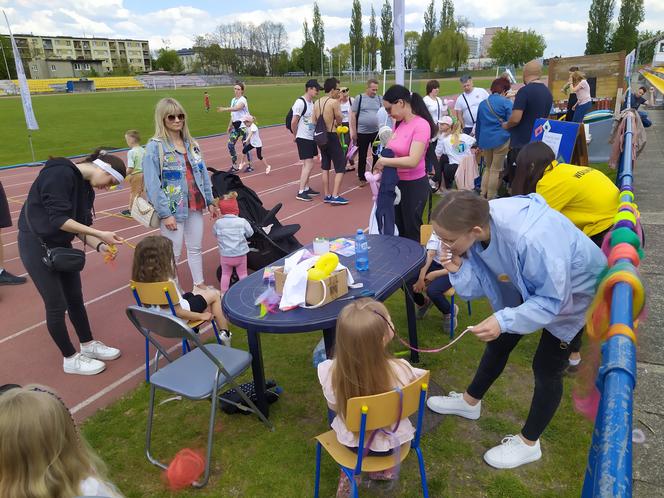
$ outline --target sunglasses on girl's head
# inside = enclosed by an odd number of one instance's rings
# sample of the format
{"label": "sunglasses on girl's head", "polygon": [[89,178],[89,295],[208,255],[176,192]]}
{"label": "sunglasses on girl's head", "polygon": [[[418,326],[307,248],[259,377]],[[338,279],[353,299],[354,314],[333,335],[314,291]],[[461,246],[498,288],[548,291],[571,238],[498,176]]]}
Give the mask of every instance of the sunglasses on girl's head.
{"label": "sunglasses on girl's head", "polygon": [[347,89],[342,89],[341,92],[344,93],[348,93],[349,90]]}
{"label": "sunglasses on girl's head", "polygon": [[175,115],[171,114],[167,115],[166,119],[170,122],[176,121],[175,120],[176,118],[181,121],[184,121],[185,119],[185,114],[182,113],[180,114]]}

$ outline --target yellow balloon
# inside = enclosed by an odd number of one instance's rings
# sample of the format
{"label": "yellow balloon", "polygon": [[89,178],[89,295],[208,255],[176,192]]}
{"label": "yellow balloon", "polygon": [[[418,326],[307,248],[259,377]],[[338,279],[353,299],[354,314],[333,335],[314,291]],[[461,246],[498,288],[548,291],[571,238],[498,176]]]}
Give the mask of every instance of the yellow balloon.
{"label": "yellow balloon", "polygon": [[330,276],[331,274],[336,268],[339,262],[338,256],[335,253],[329,252],[322,255],[312,268],[308,272],[308,280],[323,280]]}
{"label": "yellow balloon", "polygon": [[349,132],[349,128],[346,126],[342,126],[342,133],[347,133]]}

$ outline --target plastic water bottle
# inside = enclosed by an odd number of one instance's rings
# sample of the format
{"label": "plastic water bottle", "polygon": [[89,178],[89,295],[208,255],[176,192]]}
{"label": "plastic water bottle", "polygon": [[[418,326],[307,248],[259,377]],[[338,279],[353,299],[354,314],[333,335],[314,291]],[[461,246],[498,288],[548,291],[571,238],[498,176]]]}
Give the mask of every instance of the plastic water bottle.
{"label": "plastic water bottle", "polygon": [[357,271],[367,271],[369,268],[368,247],[368,243],[365,235],[362,229],[358,229],[355,239],[355,263]]}

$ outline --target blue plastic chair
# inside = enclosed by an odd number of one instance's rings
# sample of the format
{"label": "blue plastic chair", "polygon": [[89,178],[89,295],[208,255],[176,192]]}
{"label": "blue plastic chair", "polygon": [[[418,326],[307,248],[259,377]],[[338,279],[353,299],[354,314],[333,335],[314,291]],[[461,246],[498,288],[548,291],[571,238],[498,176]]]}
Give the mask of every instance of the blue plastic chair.
{"label": "blue plastic chair", "polygon": [[[206,485],[209,479],[216,410],[220,390],[227,388],[234,388],[238,394],[267,427],[272,430],[273,426],[233,380],[250,368],[252,357],[248,352],[216,344],[203,344],[198,336],[184,320],[159,311],[131,305],[126,311],[128,318],[137,329],[157,350],[157,359],[161,354],[169,363],[154,372],[150,379],[150,396],[146,438],[146,456],[151,463],[165,470],[168,466],[154,458],[151,453],[151,438],[155,404],[155,395],[157,388],[193,400],[211,399],[211,404],[208,431],[206,463],[204,476],[200,481],[193,483],[194,487],[200,488]],[[192,341],[196,348],[187,354],[173,359],[155,336],[170,339],[181,339]]]}
{"label": "blue plastic chair", "polygon": [[423,456],[420,446],[420,442],[426,397],[430,373],[427,371],[425,375],[403,388],[378,395],[352,398],[347,401],[345,424],[350,431],[359,433],[359,449],[356,453],[340,443],[333,429],[316,437],[315,498],[319,496],[321,454],[322,447],[335,460],[351,482],[353,498],[358,498],[358,491],[355,479],[362,472],[377,472],[386,470],[395,466],[395,456],[363,456],[365,440],[375,430],[392,427],[400,420],[417,412],[417,423],[415,436],[413,440],[402,445],[399,452],[400,463],[404,461],[412,448],[417,454],[423,494],[425,498],[429,497]]}

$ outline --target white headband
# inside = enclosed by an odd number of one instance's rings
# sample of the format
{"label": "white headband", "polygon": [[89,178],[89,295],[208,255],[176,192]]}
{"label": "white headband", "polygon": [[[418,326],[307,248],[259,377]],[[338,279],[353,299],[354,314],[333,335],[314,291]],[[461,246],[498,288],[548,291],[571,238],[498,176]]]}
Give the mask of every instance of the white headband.
{"label": "white headband", "polygon": [[111,165],[105,162],[100,159],[95,159],[92,163],[101,169],[112,176],[118,183],[122,183],[124,179],[122,175],[111,167]]}

